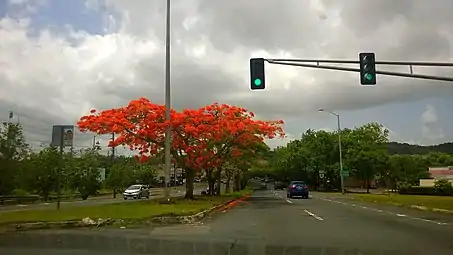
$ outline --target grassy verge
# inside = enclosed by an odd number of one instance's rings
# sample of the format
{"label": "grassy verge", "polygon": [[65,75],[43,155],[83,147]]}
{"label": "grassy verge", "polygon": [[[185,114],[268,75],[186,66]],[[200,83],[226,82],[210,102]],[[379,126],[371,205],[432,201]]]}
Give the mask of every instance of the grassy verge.
{"label": "grassy verge", "polygon": [[229,196],[233,198],[238,198],[242,197],[246,195],[250,195],[253,191],[253,188],[249,186],[248,186],[243,190],[234,192],[226,193],[225,194],[225,189],[222,189],[221,191],[221,195],[224,196]]}
{"label": "grassy verge", "polygon": [[435,208],[449,210],[453,210],[453,197],[445,196],[427,196],[411,195],[391,194],[387,195],[369,194],[348,194],[348,196],[353,197],[362,201],[368,202],[372,202],[386,204],[409,207],[413,205],[422,206],[432,209]]}
{"label": "grassy verge", "polygon": [[197,196],[196,199],[191,201],[180,198],[175,199],[173,203],[169,204],[163,204],[158,200],[148,200],[133,202],[125,202],[113,204],[89,206],[65,208],[63,207],[58,211],[54,209],[29,210],[9,212],[0,212],[0,225],[13,223],[36,222],[44,222],[74,220],[79,220],[88,217],[94,219],[101,218],[105,219],[108,218],[130,220],[136,220],[138,221],[158,216],[176,216],[191,215],[232,199],[241,195],[239,194],[231,194],[217,197]]}

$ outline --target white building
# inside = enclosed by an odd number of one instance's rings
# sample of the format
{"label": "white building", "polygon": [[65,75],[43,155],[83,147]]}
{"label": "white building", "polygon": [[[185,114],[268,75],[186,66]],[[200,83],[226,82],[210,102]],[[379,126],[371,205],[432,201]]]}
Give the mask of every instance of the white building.
{"label": "white building", "polygon": [[446,179],[450,181],[453,185],[453,166],[450,166],[446,167],[429,167],[429,172],[432,179],[420,179],[419,182],[419,186],[424,187],[430,187],[434,186],[435,181],[442,179]]}

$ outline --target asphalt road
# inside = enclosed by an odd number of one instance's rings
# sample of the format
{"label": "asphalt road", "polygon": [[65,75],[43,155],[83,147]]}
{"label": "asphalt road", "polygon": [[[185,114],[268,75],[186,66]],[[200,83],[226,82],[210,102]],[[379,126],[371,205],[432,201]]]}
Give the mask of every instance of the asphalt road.
{"label": "asphalt road", "polygon": [[[131,199],[123,200],[122,194],[118,194],[114,200],[113,196],[92,197],[85,200],[63,201],[61,203],[61,207],[87,206],[107,204],[111,204],[125,202],[132,202],[139,201]],[[56,209],[56,202],[50,203],[42,203],[30,204],[16,205],[0,206],[0,212],[29,210],[44,209],[55,207]],[[179,196],[184,195],[185,186],[179,187],[174,187],[170,189],[170,196],[175,197]],[[150,194],[151,194],[150,199],[162,198],[163,194],[163,189],[151,189]],[[198,194],[202,191],[201,185],[197,185],[194,189],[194,193]]]}
{"label": "asphalt road", "polygon": [[[310,199],[287,199],[283,191],[257,191],[249,200],[239,204],[232,209],[207,219],[198,224],[134,229],[116,229],[108,228],[92,230],[53,230],[27,233],[20,236],[0,236],[0,250],[0,254],[82,254],[94,254],[87,251],[73,250],[82,248],[98,251],[96,254],[126,254],[130,251],[142,254],[239,254],[314,254],[406,254],[449,255],[453,254],[453,216],[373,204],[361,203],[323,194],[314,193]],[[22,248],[1,248],[3,246],[15,246]],[[64,252],[54,247],[65,247]],[[49,248],[42,250],[35,247]],[[229,253],[224,249],[231,249]]]}

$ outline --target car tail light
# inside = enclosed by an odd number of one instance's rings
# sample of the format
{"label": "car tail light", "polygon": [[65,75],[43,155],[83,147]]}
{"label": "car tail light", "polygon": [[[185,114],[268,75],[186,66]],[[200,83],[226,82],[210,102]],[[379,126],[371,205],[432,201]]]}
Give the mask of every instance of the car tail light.
{"label": "car tail light", "polygon": [[307,185],[304,187],[307,189],[310,187]]}
{"label": "car tail light", "polygon": [[291,188],[296,188],[296,185],[292,185]]}

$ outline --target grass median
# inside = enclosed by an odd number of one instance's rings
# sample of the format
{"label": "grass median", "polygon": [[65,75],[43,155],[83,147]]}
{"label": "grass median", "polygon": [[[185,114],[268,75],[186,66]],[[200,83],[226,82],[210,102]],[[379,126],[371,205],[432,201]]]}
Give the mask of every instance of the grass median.
{"label": "grass median", "polygon": [[348,196],[358,199],[362,201],[393,205],[410,207],[414,205],[421,206],[431,209],[437,208],[438,209],[450,210],[453,211],[453,197],[449,196],[428,196],[412,195],[390,194],[348,194]]}
{"label": "grass median", "polygon": [[106,218],[130,220],[135,220],[139,221],[159,216],[178,216],[191,215],[236,198],[242,196],[247,193],[245,191],[227,195],[217,196],[196,196],[194,200],[186,200],[182,198],[175,198],[172,203],[164,204],[159,202],[163,200],[145,200],[133,202],[126,202],[111,204],[89,206],[71,207],[66,208],[63,206],[60,210],[52,209],[30,210],[7,212],[0,212],[0,225],[15,223],[36,222],[52,222],[72,220],[80,220],[86,217],[93,219],[101,218],[106,219]]}

